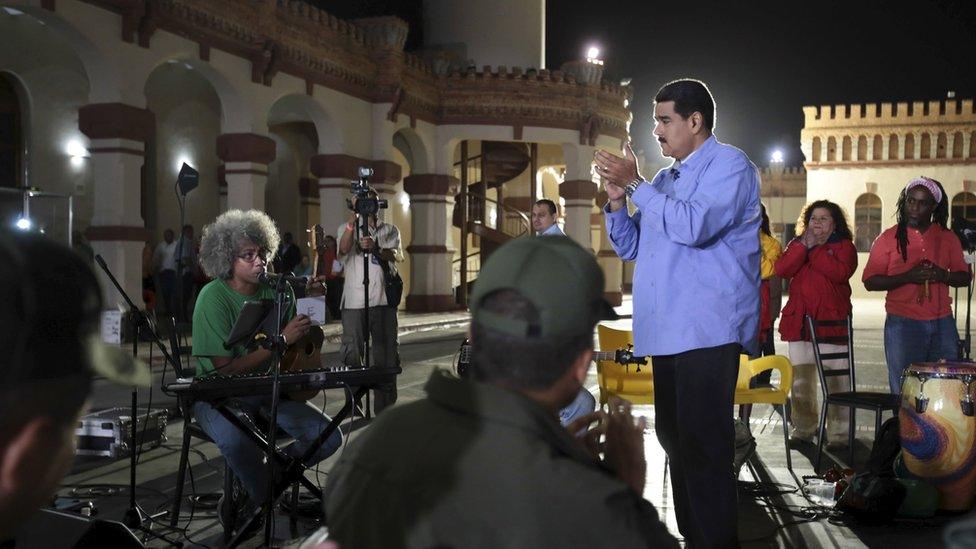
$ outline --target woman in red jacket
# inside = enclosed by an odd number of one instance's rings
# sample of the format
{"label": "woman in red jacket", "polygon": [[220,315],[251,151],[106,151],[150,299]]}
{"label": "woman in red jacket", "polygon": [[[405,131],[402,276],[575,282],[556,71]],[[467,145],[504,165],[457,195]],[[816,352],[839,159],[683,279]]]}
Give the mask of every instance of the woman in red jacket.
{"label": "woman in red jacket", "polygon": [[[817,320],[844,320],[851,312],[851,291],[849,280],[857,267],[857,253],[852,241],[852,235],[843,212],[838,205],[826,200],[819,200],[806,205],[797,226],[799,234],[789,245],[775,265],[776,275],[790,280],[789,299],[782,313],[779,328],[782,340],[789,342],[789,355],[794,367],[794,378],[792,390],[792,438],[812,442],[815,438],[819,420],[818,393],[818,378],[812,345],[804,323],[805,314]],[[827,428],[828,443],[832,446],[845,445],[848,437],[848,411],[833,406],[828,417]],[[845,352],[846,346],[821,344],[821,352]],[[841,391],[846,378],[832,377],[830,381],[832,390]],[[846,360],[825,361],[825,368],[846,367]]]}

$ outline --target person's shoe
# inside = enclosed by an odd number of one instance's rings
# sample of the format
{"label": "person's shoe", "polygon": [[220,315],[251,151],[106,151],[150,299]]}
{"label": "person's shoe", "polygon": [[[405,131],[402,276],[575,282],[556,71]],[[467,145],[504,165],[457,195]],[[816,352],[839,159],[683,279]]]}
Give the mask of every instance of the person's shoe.
{"label": "person's shoe", "polygon": [[828,441],[825,447],[828,451],[840,451],[848,449],[849,445],[847,440],[840,441]]}
{"label": "person's shoe", "polygon": [[299,494],[298,505],[294,509],[292,506],[292,497],[290,492],[286,492],[279,502],[279,507],[282,512],[290,515],[293,513],[301,517],[322,519],[324,515],[324,509],[323,502],[310,494],[303,492]]}
{"label": "person's shoe", "polygon": [[[245,497],[245,501],[239,502],[236,509],[232,509],[229,504],[230,500],[225,495],[221,495],[217,504],[217,512],[218,520],[225,530],[235,531],[246,521],[252,516],[255,511],[255,507]],[[246,530],[245,530],[241,539],[248,539],[259,532],[263,526],[264,522],[264,515],[262,514],[252,521]]]}

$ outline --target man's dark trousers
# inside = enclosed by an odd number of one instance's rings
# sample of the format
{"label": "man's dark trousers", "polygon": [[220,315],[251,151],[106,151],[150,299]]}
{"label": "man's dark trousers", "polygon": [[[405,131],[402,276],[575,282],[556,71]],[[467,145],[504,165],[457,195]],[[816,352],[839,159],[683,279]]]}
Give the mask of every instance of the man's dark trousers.
{"label": "man's dark trousers", "polygon": [[680,532],[691,547],[737,547],[737,497],[732,465],[734,445],[732,411],[741,347],[737,342],[716,347],[696,349],[673,355],[652,357],[655,399],[656,431],[658,439],[668,455],[676,517]]}

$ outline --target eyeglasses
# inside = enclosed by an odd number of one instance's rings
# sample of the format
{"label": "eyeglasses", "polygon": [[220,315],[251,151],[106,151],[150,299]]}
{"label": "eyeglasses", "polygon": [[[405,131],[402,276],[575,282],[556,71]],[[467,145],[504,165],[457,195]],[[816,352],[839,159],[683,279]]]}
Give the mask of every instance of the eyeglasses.
{"label": "eyeglasses", "polygon": [[237,255],[237,259],[238,258],[248,263],[253,263],[259,257],[262,261],[266,261],[269,254],[269,250],[263,248],[257,251],[251,250],[246,251],[242,254]]}

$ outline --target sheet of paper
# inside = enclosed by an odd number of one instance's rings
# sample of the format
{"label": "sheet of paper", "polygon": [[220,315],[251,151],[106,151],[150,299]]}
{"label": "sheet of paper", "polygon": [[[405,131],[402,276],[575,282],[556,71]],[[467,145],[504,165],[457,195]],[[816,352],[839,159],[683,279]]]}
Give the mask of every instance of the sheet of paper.
{"label": "sheet of paper", "polygon": [[326,303],[324,295],[315,297],[304,297],[297,300],[296,310],[297,314],[304,314],[311,318],[312,324],[323,325],[326,323]]}
{"label": "sheet of paper", "polygon": [[118,310],[104,310],[101,316],[101,338],[104,343],[117,345],[121,344],[121,336],[122,312]]}

